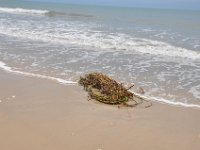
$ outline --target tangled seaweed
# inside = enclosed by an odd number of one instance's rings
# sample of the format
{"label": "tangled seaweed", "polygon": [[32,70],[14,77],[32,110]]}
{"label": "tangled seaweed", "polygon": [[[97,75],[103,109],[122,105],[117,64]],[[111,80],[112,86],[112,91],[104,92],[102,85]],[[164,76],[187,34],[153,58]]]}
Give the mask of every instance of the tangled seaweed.
{"label": "tangled seaweed", "polygon": [[[84,88],[88,93],[91,99],[94,99],[102,103],[114,105],[117,105],[122,104],[126,106],[133,107],[143,102],[143,100],[142,98],[137,96],[133,93],[128,90],[134,86],[135,85],[133,85],[128,88],[126,88],[121,84],[105,75],[101,73],[93,72],[95,73],[90,73],[85,75],[84,77],[80,77],[79,84],[83,86]],[[135,103],[129,104],[130,101]]]}

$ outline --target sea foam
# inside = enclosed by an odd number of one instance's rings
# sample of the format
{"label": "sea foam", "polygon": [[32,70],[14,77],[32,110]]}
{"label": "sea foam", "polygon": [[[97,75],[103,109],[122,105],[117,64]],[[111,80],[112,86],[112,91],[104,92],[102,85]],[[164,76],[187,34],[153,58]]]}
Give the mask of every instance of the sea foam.
{"label": "sea foam", "polygon": [[[0,69],[1,69],[8,72],[22,75],[27,76],[35,77],[39,78],[46,79],[58,82],[58,83],[66,85],[72,85],[77,84],[77,82],[69,81],[59,78],[37,74],[30,73],[19,71],[14,70],[10,67],[5,64],[5,63],[0,61]],[[172,105],[177,106],[193,108],[198,108],[199,110],[200,106],[200,105],[194,104],[190,104],[181,102],[177,102],[168,100],[161,98],[149,96],[139,94],[135,93],[133,93],[147,100],[151,101],[155,101],[163,103]]]}
{"label": "sea foam", "polygon": [[69,81],[59,78],[49,76],[37,74],[25,72],[13,70],[12,68],[8,66],[3,62],[0,61],[0,69],[1,69],[8,72],[22,75],[26,76],[35,77],[39,78],[46,79],[50,80],[55,81],[61,84],[68,85],[76,84],[78,82]]}
{"label": "sea foam", "polygon": [[44,15],[50,11],[46,10],[40,10],[30,9],[16,8],[12,8],[0,7],[0,13],[4,13],[19,14],[24,14],[39,15]]}
{"label": "sea foam", "polygon": [[[16,22],[16,25],[10,24],[11,26],[4,25],[3,23],[0,23],[0,34],[3,34],[15,37],[27,39],[36,40],[47,42],[57,43],[65,45],[74,44],[81,47],[90,47],[105,50],[118,50],[128,52],[128,53],[133,52],[139,52],[139,53],[155,55],[170,57],[187,58],[189,59],[200,60],[200,52],[191,50],[185,48],[174,46],[166,42],[159,41],[142,38],[138,38],[122,33],[103,33],[98,31],[94,31],[87,29],[83,27],[74,28],[70,24],[69,27],[64,28],[60,29],[60,28],[56,26],[52,27],[51,26],[47,27],[37,27],[45,30],[41,30],[34,26],[34,32],[32,28],[28,28],[25,30],[21,30],[17,25],[21,26],[21,23]],[[24,24],[24,28],[26,28],[26,23]],[[30,27],[29,23],[27,23],[27,26]],[[52,28],[54,28],[54,32],[52,32]]]}
{"label": "sea foam", "polygon": [[93,15],[81,13],[70,13],[60,12],[49,10],[42,10],[32,9],[16,8],[12,8],[0,7],[0,13],[18,14],[31,15],[42,15],[50,17],[60,16],[71,17],[80,17],[87,18],[94,17]]}
{"label": "sea foam", "polygon": [[168,100],[161,98],[150,96],[143,95],[135,93],[133,94],[135,94],[145,99],[145,100],[154,101],[162,103],[171,105],[176,106],[186,107],[191,108],[198,108],[199,110],[200,106],[200,105],[194,104],[185,103],[181,102]]}

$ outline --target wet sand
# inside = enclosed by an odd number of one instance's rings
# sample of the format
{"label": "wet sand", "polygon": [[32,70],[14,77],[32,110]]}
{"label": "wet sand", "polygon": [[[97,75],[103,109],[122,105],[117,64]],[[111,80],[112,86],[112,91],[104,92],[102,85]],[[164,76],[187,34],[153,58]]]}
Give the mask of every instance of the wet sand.
{"label": "wet sand", "polygon": [[74,85],[65,86],[52,81],[12,74],[0,70],[0,145],[0,149],[5,150],[123,150],[185,150],[200,150],[200,109],[177,107],[153,102],[153,106],[148,108],[142,106],[134,108],[118,108],[114,106],[109,106],[91,101],[87,101],[87,95],[80,86]]}

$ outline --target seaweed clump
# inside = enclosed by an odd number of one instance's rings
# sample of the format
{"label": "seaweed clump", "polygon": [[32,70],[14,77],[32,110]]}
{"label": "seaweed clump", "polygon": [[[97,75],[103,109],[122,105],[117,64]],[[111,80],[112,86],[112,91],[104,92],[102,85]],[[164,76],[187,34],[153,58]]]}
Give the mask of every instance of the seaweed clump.
{"label": "seaweed clump", "polygon": [[[95,73],[90,73],[85,75],[84,77],[80,77],[79,84],[83,86],[84,88],[88,93],[90,98],[106,104],[115,105],[124,104],[122,105],[133,107],[143,102],[142,98],[138,97],[133,93],[128,90],[134,86],[135,85],[129,86],[131,87],[125,88],[124,86],[113,79],[109,78],[108,76],[101,73],[93,72]],[[129,103],[130,101],[134,103]]]}

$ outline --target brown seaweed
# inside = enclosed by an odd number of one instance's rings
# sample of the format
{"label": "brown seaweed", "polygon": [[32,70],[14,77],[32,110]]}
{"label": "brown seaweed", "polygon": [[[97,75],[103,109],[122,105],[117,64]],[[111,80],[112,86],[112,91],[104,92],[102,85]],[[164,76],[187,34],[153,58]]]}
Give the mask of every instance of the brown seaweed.
{"label": "brown seaweed", "polygon": [[[129,91],[134,85],[131,85],[131,86],[127,88],[125,87],[120,83],[101,73],[93,72],[95,73],[90,73],[85,75],[84,77],[80,77],[79,84],[83,86],[84,88],[88,93],[90,98],[93,99],[94,99],[102,103],[113,105],[117,105],[122,104],[125,106],[133,107],[143,102],[143,100],[141,97],[137,96],[133,93]],[[131,101],[131,105],[130,103]]]}

